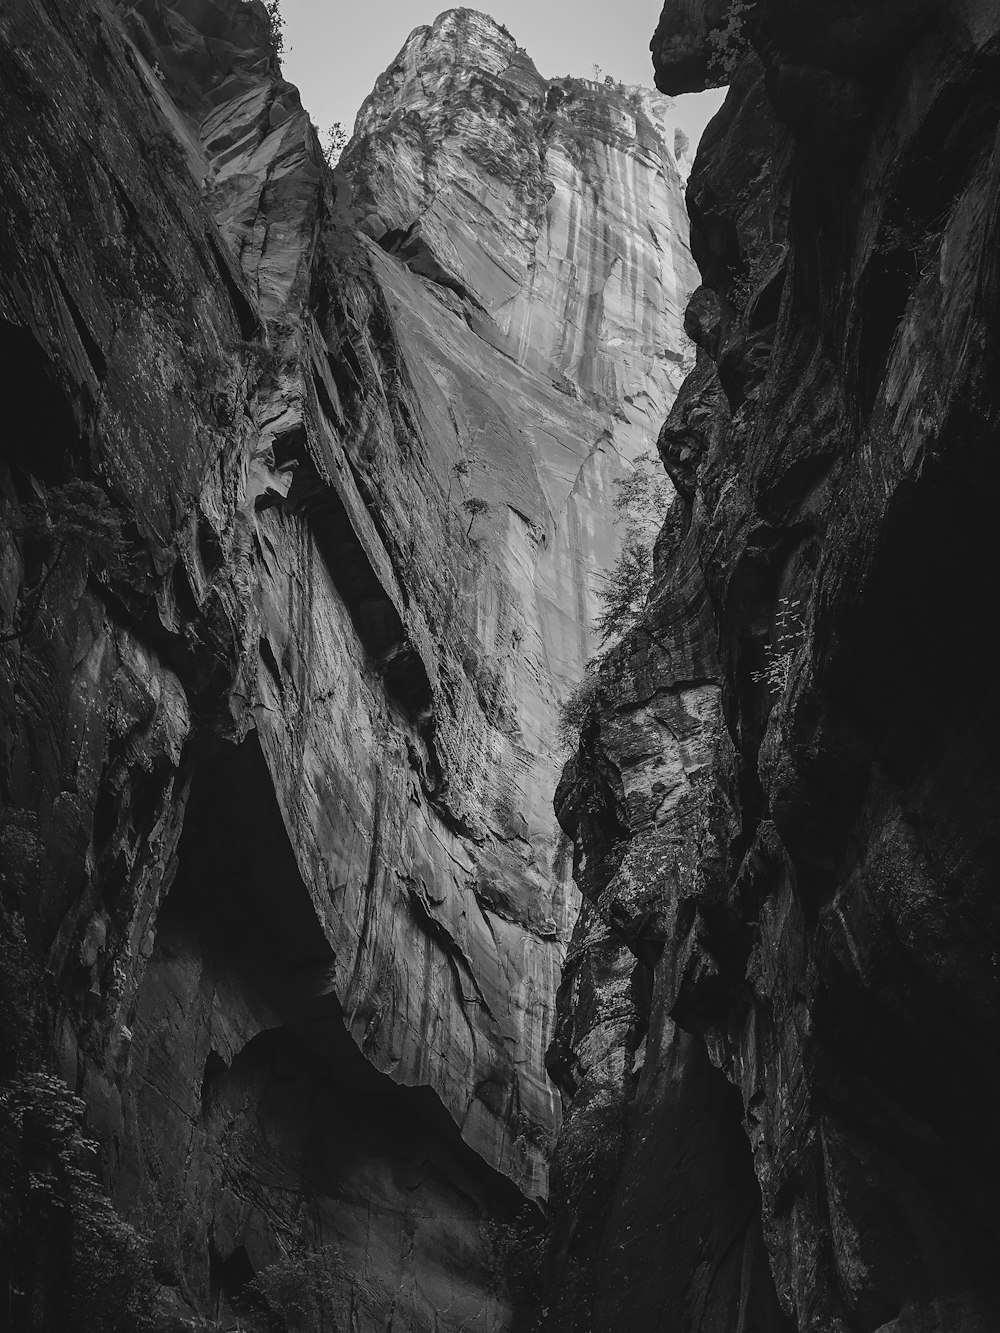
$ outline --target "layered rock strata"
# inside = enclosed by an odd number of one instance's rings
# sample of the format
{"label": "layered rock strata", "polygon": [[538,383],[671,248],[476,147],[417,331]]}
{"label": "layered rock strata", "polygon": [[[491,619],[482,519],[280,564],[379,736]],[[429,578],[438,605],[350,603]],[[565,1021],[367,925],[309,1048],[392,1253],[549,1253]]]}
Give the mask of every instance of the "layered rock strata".
{"label": "layered rock strata", "polygon": [[280,78],[263,6],[228,0],[142,0],[126,9],[25,0],[1,16],[5,133],[0,328],[12,390],[2,485],[4,947],[27,984],[3,991],[4,1075],[22,1080],[0,1123],[5,1218],[43,1263],[10,1244],[3,1274],[13,1319],[69,1320],[74,1288],[51,1281],[75,1243],[17,1183],[34,1105],[23,1074],[53,1053],[100,1143],[100,1169],[124,1215],[154,1235],[160,1298],[178,1317],[242,1318],[254,1275],[301,1277],[320,1254],[325,1315],[355,1329],[509,1327],[512,1302],[489,1229],[544,1193],[559,1102],[544,1069],[559,970],[578,902],[551,812],[557,704],[594,648],[595,575],[614,559],[613,483],[647,445],[682,376],[681,312],[693,279],[666,102],[642,91],[542,79],[502,28],[464,9],[417,30],[367,103],[335,186],[295,90]]}
{"label": "layered rock strata", "polygon": [[[704,279],[686,314],[700,353],[660,436],[660,453],[679,495],[658,543],[656,584],[643,621],[612,655],[557,800],[589,911],[570,950],[552,1065],[571,1101],[557,1157],[555,1277],[586,1269],[591,1285],[550,1326],[583,1329],[795,1329],[802,1333],[984,1333],[1000,1321],[996,1261],[997,975],[995,705],[988,616],[1000,377],[997,343],[1000,29],[994,4],[790,4],[761,0],[754,5],[667,4],[653,47],[662,89],[702,86],[737,20],[753,49],[739,61],[724,108],[704,136],[688,190],[693,251]],[[573,1173],[603,1116],[616,1138],[582,1189]]]}

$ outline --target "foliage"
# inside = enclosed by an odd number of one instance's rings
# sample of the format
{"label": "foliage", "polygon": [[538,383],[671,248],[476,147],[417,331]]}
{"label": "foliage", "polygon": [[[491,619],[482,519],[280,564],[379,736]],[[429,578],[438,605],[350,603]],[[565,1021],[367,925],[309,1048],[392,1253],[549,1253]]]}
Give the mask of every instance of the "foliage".
{"label": "foliage", "polygon": [[619,638],[635,625],[640,618],[652,581],[652,542],[640,526],[633,523],[626,526],[620,550],[611,572],[600,576],[598,593],[603,604],[597,618],[597,629],[603,643]]}
{"label": "foliage", "polygon": [[460,456],[452,466],[449,472],[448,488],[446,498],[446,506],[450,506],[454,480],[458,479],[460,483],[469,476],[471,469],[471,462],[466,456]]}
{"label": "foliage", "polygon": [[736,310],[742,312],[747,311],[755,294],[784,256],[784,247],[776,242],[766,246],[750,258],[744,257],[744,268],[731,273],[726,293],[728,299]]}
{"label": "foliage", "polygon": [[348,136],[340,121],[333,123],[325,132],[323,139],[323,150],[326,163],[331,167],[337,164],[348,141]]}
{"label": "foliage", "polygon": [[120,515],[101,488],[80,478],[75,478],[54,489],[37,505],[28,507],[25,514],[25,534],[54,539],[69,545],[87,557],[88,563],[95,567],[106,567],[125,554]]}
{"label": "foliage", "polygon": [[614,1090],[597,1088],[586,1100],[574,1105],[558,1144],[555,1165],[566,1196],[573,1200],[585,1192],[607,1188],[616,1178],[626,1132],[626,1115],[623,1103]]}
{"label": "foliage", "polygon": [[738,66],[750,49],[749,40],[746,30],[746,20],[753,7],[754,0],[731,0],[723,22],[708,33],[708,71],[711,78],[723,83],[729,83]]}
{"label": "foliage", "polygon": [[263,1316],[271,1333],[292,1333],[317,1326],[333,1331],[336,1327],[333,1317],[336,1293],[344,1275],[340,1258],[329,1248],[314,1250],[298,1243],[288,1253],[256,1275],[247,1285],[242,1298],[249,1307]]}
{"label": "foliage", "polygon": [[84,1133],[84,1103],[70,1092],[60,1078],[37,1071],[14,1082],[0,1099],[0,1110],[19,1146],[21,1159],[26,1163],[17,1236],[5,1236],[4,1243],[21,1252],[14,1262],[15,1288],[22,1296],[32,1281],[45,1283],[52,1273],[39,1266],[40,1255],[47,1254],[64,1277],[56,1298],[66,1315],[65,1324],[83,1333],[138,1333],[151,1328],[155,1291],[146,1246],[134,1230],[115,1211],[88,1166],[96,1146]]}
{"label": "foliage", "polygon": [[[7,908],[0,896],[0,1077],[9,1077],[35,1048],[38,1036],[37,999],[41,984],[40,972],[30,952],[22,917]],[[38,847],[25,848],[23,839],[33,835],[22,830],[12,816],[16,813],[9,810],[4,815],[0,846],[0,863],[7,869],[7,878],[19,878],[37,862]]]}
{"label": "foliage", "polygon": [[280,4],[282,0],[264,0],[264,6],[267,14],[269,39],[276,56],[280,57],[285,49],[285,41],[284,36],[285,20],[281,12]]}
{"label": "foliage", "polygon": [[561,749],[572,750],[578,743],[579,737],[599,699],[599,674],[602,658],[595,658],[586,664],[585,674],[559,704],[557,720],[557,736]]}
{"label": "foliage", "polygon": [[462,508],[470,515],[470,519],[466,533],[466,539],[470,536],[475,519],[487,513],[490,509],[490,505],[486,500],[475,497],[470,497],[462,501]]}
{"label": "foliage", "polygon": [[526,1203],[513,1220],[506,1222],[489,1221],[485,1226],[488,1262],[493,1290],[498,1295],[509,1294],[515,1304],[540,1310],[545,1294],[544,1270],[548,1254],[549,1234],[545,1220],[537,1206]]}
{"label": "foliage", "polygon": [[147,160],[158,168],[162,173],[172,175],[177,178],[183,180],[189,177],[188,161],[183,148],[171,131],[158,131],[147,139],[144,144],[144,154]]}
{"label": "foliage", "polygon": [[647,452],[637,457],[630,472],[624,477],[616,480],[614,484],[618,493],[613,503],[616,513],[645,524],[658,528],[662,522],[671,498],[670,484],[658,460],[651,453]]}
{"label": "foliage", "polygon": [[687,134],[683,130],[679,128],[675,128],[673,149],[675,161],[690,154],[690,140]]}
{"label": "foliage", "polygon": [[771,691],[780,696],[784,692],[792,663],[804,636],[804,627],[802,619],[800,600],[782,597],[775,620],[775,633],[771,642],[765,649],[765,668],[761,671],[752,673],[752,679],[757,683],[766,683]]}
{"label": "foliage", "polygon": [[652,581],[652,543],[669,503],[671,493],[669,483],[650,453],[638,456],[630,473],[615,483],[619,493],[614,502],[615,513],[626,519],[621,548],[611,571],[600,577],[598,593],[603,606],[596,622],[603,644],[620,637],[636,623],[641,615]]}

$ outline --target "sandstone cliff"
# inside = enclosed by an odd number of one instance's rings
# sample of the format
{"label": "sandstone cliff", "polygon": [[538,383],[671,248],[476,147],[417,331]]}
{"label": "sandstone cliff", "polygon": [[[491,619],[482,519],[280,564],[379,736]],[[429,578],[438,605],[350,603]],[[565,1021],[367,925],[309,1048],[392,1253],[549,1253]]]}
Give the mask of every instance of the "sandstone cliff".
{"label": "sandstone cliff", "polygon": [[70,1103],[32,1071],[50,1060],[85,1104],[99,1169],[123,1215],[153,1239],[158,1300],[178,1318],[233,1318],[255,1275],[290,1283],[314,1323],[325,1314],[352,1328],[507,1328],[512,1304],[490,1228],[544,1193],[558,1101],[545,1072],[559,971],[578,902],[551,812],[556,705],[593,650],[594,576],[614,558],[613,482],[652,438],[681,380],[683,308],[693,280],[677,171],[665,143],[670,105],[652,94],[565,79],[549,84],[493,21],[460,9],[415,32],[367,102],[334,185],[296,91],[281,79],[262,5],[231,0],[140,0],[129,7],[22,0],[0,15],[3,107],[0,327],[11,408],[2,461],[2,625],[3,1075],[10,1083],[0,1122],[5,1307],[16,1327],[78,1327],[84,1229],[33,1185],[42,1161],[57,1195],[79,1189]]}
{"label": "sandstone cliff", "polygon": [[569,954],[551,1063],[571,1103],[556,1158],[552,1327],[582,1329],[795,1329],[802,1333],[983,1333],[1000,1325],[997,1254],[998,971],[995,690],[988,615],[1000,380],[998,243],[1000,26],[992,3],[668,3],[653,43],[659,86],[673,93],[719,80],[719,55],[735,65],[726,105],[704,136],[688,189],[693,251],[704,279],[686,314],[700,353],[660,436],[660,453],[679,494],[658,543],[656,585],[643,622],[615,651],[556,800],[587,904]]}

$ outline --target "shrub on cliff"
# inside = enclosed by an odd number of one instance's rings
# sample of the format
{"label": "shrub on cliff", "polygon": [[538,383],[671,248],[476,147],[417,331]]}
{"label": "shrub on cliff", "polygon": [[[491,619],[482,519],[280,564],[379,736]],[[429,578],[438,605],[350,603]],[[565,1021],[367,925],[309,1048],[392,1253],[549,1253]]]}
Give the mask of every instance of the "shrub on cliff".
{"label": "shrub on cliff", "polygon": [[616,1089],[598,1087],[578,1103],[574,1102],[558,1144],[554,1165],[557,1181],[568,1198],[577,1200],[586,1194],[599,1194],[613,1188],[621,1161],[627,1126],[625,1104]]}
{"label": "shrub on cliff", "polygon": [[300,1244],[290,1249],[282,1258],[265,1268],[249,1282],[241,1299],[252,1310],[263,1317],[270,1333],[297,1333],[297,1330],[319,1328],[335,1330],[337,1326],[333,1318],[335,1297],[343,1274],[342,1262],[330,1248],[314,1250]]}
{"label": "shrub on cliff", "polygon": [[625,522],[621,548],[612,569],[598,579],[598,593],[603,605],[596,622],[603,644],[621,637],[639,620],[652,582],[653,569],[652,554],[653,541],[670,502],[671,488],[657,460],[647,453],[638,457],[627,476],[615,482],[618,493],[614,501],[614,510]]}
{"label": "shrub on cliff", "polygon": [[602,608],[597,619],[597,628],[603,644],[618,639],[636,624],[641,615],[652,580],[652,541],[637,524],[629,524],[625,531],[620,551],[610,573],[600,576],[598,592],[602,602]]}
{"label": "shrub on cliff", "polygon": [[348,136],[341,123],[337,121],[328,128],[322,138],[322,146],[325,160],[328,166],[336,166],[348,141]]}
{"label": "shrub on cliff", "polygon": [[805,635],[801,600],[785,596],[779,600],[774,632],[764,651],[765,669],[751,673],[755,683],[766,683],[771,693],[778,696],[783,695],[791,670],[791,666]]}
{"label": "shrub on cliff", "polygon": [[[37,1001],[41,984],[40,970],[32,956],[26,939],[23,918],[8,907],[0,896],[0,1079],[11,1078],[33,1053],[38,1039]],[[25,854],[24,837],[33,837],[12,817],[19,812],[8,811],[0,838],[0,861],[7,867],[6,882],[0,886],[0,895],[7,889],[7,883],[16,876],[21,864],[31,869],[38,853],[33,847]]]}
{"label": "shrub on cliff", "polygon": [[55,1076],[37,1071],[18,1078],[0,1097],[0,1132],[9,1151],[10,1172],[4,1173],[0,1243],[12,1296],[14,1327],[35,1327],[35,1316],[44,1311],[39,1327],[71,1328],[82,1333],[143,1333],[153,1327],[156,1290],[145,1244],[133,1228],[119,1216],[102,1190],[89,1165],[97,1146],[84,1134],[84,1104]]}
{"label": "shrub on cliff", "polygon": [[711,78],[726,83],[730,81],[741,61],[751,48],[746,30],[746,21],[756,0],[731,0],[722,23],[708,33],[708,71]]}
{"label": "shrub on cliff", "polygon": [[280,0],[264,0],[264,6],[267,13],[269,36],[275,54],[279,57],[283,54],[285,48],[284,35],[285,21],[280,8]]}
{"label": "shrub on cliff", "polygon": [[471,534],[473,526],[477,518],[489,512],[490,506],[488,502],[478,497],[470,497],[462,500],[462,507],[470,516],[466,534],[467,539]]}
{"label": "shrub on cliff", "polygon": [[587,663],[583,678],[572,688],[559,705],[557,720],[557,734],[560,746],[564,750],[574,749],[578,743],[580,735],[599,700],[599,674],[602,658],[598,657]]}
{"label": "shrub on cliff", "polygon": [[550,1240],[547,1222],[536,1205],[525,1204],[515,1218],[508,1222],[489,1221],[485,1224],[487,1259],[493,1292],[500,1296],[507,1294],[515,1304],[543,1313],[543,1302],[547,1294],[544,1274]]}

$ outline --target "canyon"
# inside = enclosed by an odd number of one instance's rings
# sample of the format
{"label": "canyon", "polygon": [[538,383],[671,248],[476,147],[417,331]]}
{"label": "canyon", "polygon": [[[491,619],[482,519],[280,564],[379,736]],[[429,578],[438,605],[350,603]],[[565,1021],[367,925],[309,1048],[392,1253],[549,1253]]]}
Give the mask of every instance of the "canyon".
{"label": "canyon", "polygon": [[[541,77],[507,31],[481,14],[455,9],[414,32],[364,104],[343,160],[332,174],[296,90],[281,78],[273,24],[262,4],[222,0],[64,6],[33,0],[4,15],[4,365],[20,401],[5,451],[3,540],[5,1033],[5,1301],[14,1327],[87,1326],[86,1269],[122,1239],[102,1212],[90,1252],[73,1175],[81,1151],[153,1262],[157,1319],[182,1325],[266,1318],[274,1291],[297,1288],[301,1317],[364,1328],[508,1328],[516,1310],[504,1263],[514,1219],[541,1213],[561,1103],[545,1069],[562,961],[580,904],[551,804],[559,772],[558,707],[595,651],[599,577],[616,558],[615,484],[649,450],[693,356],[682,314],[695,283],[668,99],[644,89]],[[46,1160],[70,1235],[31,1185],[32,1156]]]}
{"label": "canyon", "polygon": [[[280,63],[274,11],[255,0],[15,0],[0,12],[0,336],[7,416],[0,466],[0,1323],[15,1330],[386,1330],[437,1333],[991,1333],[1000,1323],[995,1125],[1000,1110],[995,679],[986,614],[1000,406],[1000,12],[993,0],[667,0],[651,43],[657,92],[539,72],[502,24],[463,8],[416,29],[373,88],[335,170]],[[622,539],[614,498],[654,444],[670,484],[642,614],[604,650],[594,627]],[[691,169],[673,158],[676,94],[728,86]],[[575,697],[579,744],[563,747],[560,707]]]}

